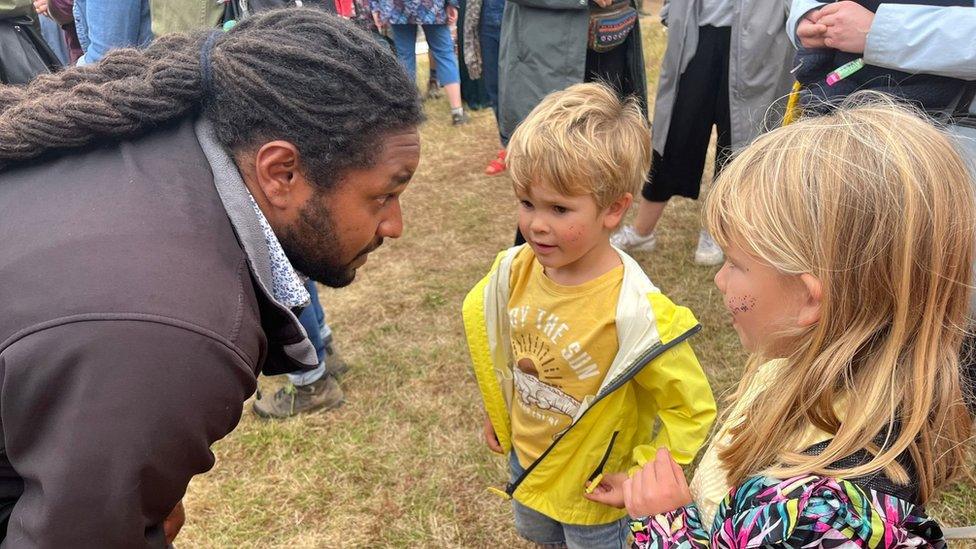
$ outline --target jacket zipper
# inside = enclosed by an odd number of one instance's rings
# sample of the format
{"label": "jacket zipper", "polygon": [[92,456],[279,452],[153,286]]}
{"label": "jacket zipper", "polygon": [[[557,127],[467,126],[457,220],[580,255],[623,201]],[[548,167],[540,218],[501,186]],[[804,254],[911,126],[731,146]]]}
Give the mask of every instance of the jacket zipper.
{"label": "jacket zipper", "polygon": [[616,440],[620,432],[615,430],[611,437],[610,441],[603,457],[596,469],[591,473],[586,482],[591,482],[604,472],[603,471],[609,458]]}
{"label": "jacket zipper", "polygon": [[590,410],[594,408],[597,403],[628,382],[648,364],[660,355],[683,342],[703,329],[699,323],[686,332],[666,344],[650,348],[629,367],[618,379],[604,388],[583,412],[577,421],[572,424],[556,438],[550,446],[526,469],[520,477],[506,485],[505,493],[511,498],[518,487],[534,469],[552,450],[571,429],[577,425]]}

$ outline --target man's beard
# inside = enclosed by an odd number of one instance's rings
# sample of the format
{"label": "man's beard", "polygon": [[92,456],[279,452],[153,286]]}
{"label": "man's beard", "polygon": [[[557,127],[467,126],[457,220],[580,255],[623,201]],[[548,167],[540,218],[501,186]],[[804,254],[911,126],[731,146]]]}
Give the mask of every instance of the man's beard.
{"label": "man's beard", "polygon": [[346,287],[355,279],[356,269],[349,265],[361,255],[368,253],[381,244],[381,239],[369,246],[349,262],[343,262],[341,255],[343,251],[339,241],[335,222],[321,197],[316,193],[299,212],[299,220],[295,225],[287,227],[279,237],[283,250],[295,269],[314,280],[334,288]]}

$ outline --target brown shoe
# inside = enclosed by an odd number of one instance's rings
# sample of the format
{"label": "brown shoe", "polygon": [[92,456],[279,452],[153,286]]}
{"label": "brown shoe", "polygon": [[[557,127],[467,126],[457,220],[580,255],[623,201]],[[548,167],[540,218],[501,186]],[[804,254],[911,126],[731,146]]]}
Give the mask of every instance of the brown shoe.
{"label": "brown shoe", "polygon": [[298,386],[288,383],[269,398],[260,398],[253,403],[254,412],[260,417],[267,418],[282,419],[320,409],[334,409],[344,404],[344,395],[334,376],[328,373],[320,379],[308,385]]}

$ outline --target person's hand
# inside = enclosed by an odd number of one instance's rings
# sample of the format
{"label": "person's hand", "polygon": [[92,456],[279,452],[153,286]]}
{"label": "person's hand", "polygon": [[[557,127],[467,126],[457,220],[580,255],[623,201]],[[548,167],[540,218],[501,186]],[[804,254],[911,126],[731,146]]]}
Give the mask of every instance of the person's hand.
{"label": "person's hand", "polygon": [[484,437],[487,445],[490,450],[496,453],[502,454],[504,452],[489,418],[486,415],[484,422]]}
{"label": "person's hand", "polygon": [[449,25],[453,25],[457,22],[458,18],[458,8],[449,4],[446,8],[447,18],[447,22]]}
{"label": "person's hand", "polygon": [[185,522],[185,510],[182,502],[180,500],[163,522],[163,528],[167,544],[172,544]]}
{"label": "person's hand", "polygon": [[821,10],[816,9],[808,12],[802,18],[797,26],[796,34],[801,44],[804,48],[823,48],[827,47],[824,42],[826,28],[823,24],[819,22]]}
{"label": "person's hand", "polygon": [[48,0],[34,0],[33,5],[36,12],[40,15],[49,15]]}
{"label": "person's hand", "polygon": [[673,459],[667,449],[661,448],[657,453],[655,460],[647,462],[644,467],[631,478],[625,481],[623,485],[624,502],[629,514],[634,518],[657,515],[675,510],[693,502],[682,468]]}
{"label": "person's hand", "polygon": [[604,8],[609,7],[612,3],[613,0],[593,0],[599,7]]}
{"label": "person's hand", "polygon": [[616,473],[608,473],[603,476],[598,485],[594,487],[589,493],[584,489],[584,498],[599,503],[618,508],[623,508],[625,503],[624,499],[623,486],[629,478],[627,474],[622,472]]}
{"label": "person's hand", "polygon": [[378,30],[382,29],[385,25],[382,19],[380,12],[376,11],[373,11],[372,14],[373,21]]}
{"label": "person's hand", "polygon": [[820,9],[820,15],[818,23],[825,26],[824,43],[827,47],[854,54],[862,54],[865,48],[867,36],[874,19],[874,13],[853,1],[846,0],[827,5]]}

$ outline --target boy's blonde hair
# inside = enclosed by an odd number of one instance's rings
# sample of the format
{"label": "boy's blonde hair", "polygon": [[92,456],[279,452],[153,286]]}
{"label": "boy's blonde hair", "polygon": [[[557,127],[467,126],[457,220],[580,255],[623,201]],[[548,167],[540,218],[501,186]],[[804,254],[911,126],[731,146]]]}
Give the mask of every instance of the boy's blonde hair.
{"label": "boy's blonde hair", "polygon": [[[785,274],[811,273],[822,282],[821,319],[814,326],[791,335],[798,345],[764,391],[744,408],[745,421],[732,428],[732,444],[719,451],[733,484],[760,473],[782,478],[809,473],[848,478],[882,470],[897,483],[917,482],[922,503],[964,469],[972,421],[965,404],[960,376],[960,347],[965,336],[976,224],[971,176],[949,137],[913,113],[873,94],[864,101],[864,94],[830,116],[806,119],[766,134],[738,155],[725,169],[711,191],[704,211],[708,228],[720,245],[734,244]],[[803,433],[810,424],[834,436],[824,451],[816,456],[801,454]],[[865,448],[874,456],[863,466],[828,471],[827,465]],[[740,397],[765,357],[753,356],[735,398]],[[915,472],[910,477],[895,458],[909,455]]]}
{"label": "boy's blonde hair", "polygon": [[587,83],[573,85],[565,90],[551,93],[536,106],[514,133],[507,148],[507,160],[516,191],[526,193],[533,183],[546,183],[560,194],[570,196],[593,195],[600,208],[605,208],[627,193],[636,193],[646,179],[650,163],[651,149],[649,127],[643,110],[635,98],[620,100],[613,90],[602,84]]}

